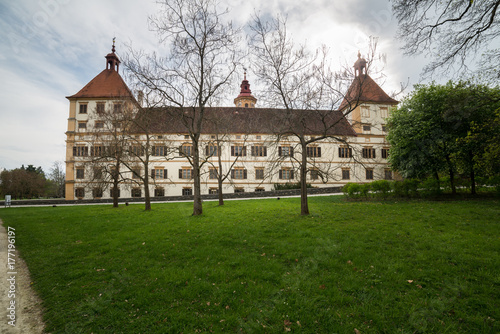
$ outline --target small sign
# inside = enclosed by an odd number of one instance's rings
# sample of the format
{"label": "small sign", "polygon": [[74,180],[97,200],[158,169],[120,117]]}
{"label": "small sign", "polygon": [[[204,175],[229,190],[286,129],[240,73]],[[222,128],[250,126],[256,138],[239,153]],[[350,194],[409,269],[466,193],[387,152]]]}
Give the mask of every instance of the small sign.
{"label": "small sign", "polygon": [[10,207],[11,205],[11,195],[5,195],[5,207]]}

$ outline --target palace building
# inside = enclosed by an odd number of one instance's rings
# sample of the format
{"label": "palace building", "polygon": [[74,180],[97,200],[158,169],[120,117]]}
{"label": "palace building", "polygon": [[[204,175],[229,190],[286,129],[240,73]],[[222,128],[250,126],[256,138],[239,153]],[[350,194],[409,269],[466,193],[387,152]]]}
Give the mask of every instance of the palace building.
{"label": "palace building", "polygon": [[[387,160],[389,152],[385,123],[390,111],[398,102],[387,95],[382,89],[366,72],[366,62],[358,53],[358,59],[354,65],[356,75],[338,110],[329,113],[311,110],[288,110],[258,107],[258,99],[253,96],[245,72],[239,94],[234,100],[235,107],[206,107],[199,145],[200,158],[203,164],[201,172],[201,194],[214,194],[218,192],[219,175],[225,176],[222,184],[224,193],[239,192],[271,191],[279,184],[299,183],[299,169],[301,150],[298,139],[279,130],[281,124],[288,122],[293,131],[295,121],[305,138],[325,138],[312,143],[306,147],[307,165],[307,183],[314,187],[340,186],[350,182],[364,183],[394,177]],[[70,102],[66,145],[66,199],[110,198],[117,187],[119,198],[143,197],[146,183],[152,197],[193,195],[192,168],[190,162],[193,151],[192,141],[179,113],[173,113],[171,108],[148,108],[142,106],[144,95],[139,92],[135,97],[119,74],[120,61],[113,45],[112,52],[106,55],[106,68],[75,94],[67,97]],[[322,126],[326,119],[331,125],[326,129]],[[350,107],[353,111],[344,115]]]}

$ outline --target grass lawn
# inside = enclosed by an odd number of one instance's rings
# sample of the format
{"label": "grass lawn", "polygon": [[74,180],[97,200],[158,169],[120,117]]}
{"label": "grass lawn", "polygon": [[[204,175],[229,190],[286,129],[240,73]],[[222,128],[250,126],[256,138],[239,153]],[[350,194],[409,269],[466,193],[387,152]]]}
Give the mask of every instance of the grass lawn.
{"label": "grass lawn", "polygon": [[14,208],[0,210],[5,225],[16,228],[16,246],[30,268],[34,286],[43,300],[47,330],[53,333],[277,333],[285,332],[322,333],[382,333],[500,333],[500,200],[484,200],[433,202],[424,201],[348,202],[339,196],[310,198],[311,217],[299,216],[300,199],[229,201],[221,208],[214,202],[205,202],[203,217],[191,217],[191,203],[153,204],[153,212],[144,212],[142,205],[121,206],[117,209],[105,206]]}

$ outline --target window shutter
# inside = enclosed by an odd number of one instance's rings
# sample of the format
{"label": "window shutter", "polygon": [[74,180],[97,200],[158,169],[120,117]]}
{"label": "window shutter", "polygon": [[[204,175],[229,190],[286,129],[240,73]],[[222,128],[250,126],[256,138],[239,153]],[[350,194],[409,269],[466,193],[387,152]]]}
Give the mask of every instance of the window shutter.
{"label": "window shutter", "polygon": [[76,156],[77,150],[76,146],[74,146],[73,149],[73,156]]}
{"label": "window shutter", "polygon": [[182,179],[182,175],[183,177],[182,173],[182,169],[179,169],[179,179]]}
{"label": "window shutter", "polygon": [[294,179],[294,170],[290,170],[290,179]]}
{"label": "window shutter", "polygon": [[251,149],[251,156],[256,156],[257,155],[256,151],[256,147],[254,146],[252,146]]}
{"label": "window shutter", "polygon": [[234,156],[234,146],[231,146],[231,156]]}
{"label": "window shutter", "polygon": [[279,170],[279,179],[283,179],[283,171],[281,170]]}
{"label": "window shutter", "polygon": [[294,155],[294,148],[292,147],[290,147],[290,157],[293,157]]}
{"label": "window shutter", "polygon": [[376,156],[376,150],[374,149],[372,149],[373,157],[375,160]]}
{"label": "window shutter", "polygon": [[342,150],[339,146],[338,153],[339,158],[342,157],[341,150]]}
{"label": "window shutter", "polygon": [[352,156],[352,148],[349,148],[349,158],[353,157]]}
{"label": "window shutter", "polygon": [[242,149],[242,156],[246,156],[246,146],[243,146]]}
{"label": "window shutter", "polygon": [[247,169],[244,169],[243,175],[243,179],[247,179]]}
{"label": "window shutter", "polygon": [[209,146],[208,144],[205,148],[205,155],[208,156],[209,156]]}
{"label": "window shutter", "polygon": [[264,151],[264,156],[267,156],[267,147],[265,146],[263,147]]}
{"label": "window shutter", "polygon": [[321,147],[318,147],[317,150],[317,156],[320,157],[321,157]]}
{"label": "window shutter", "polygon": [[234,169],[232,169],[231,172],[231,178],[234,179]]}
{"label": "window shutter", "polygon": [[279,156],[282,156],[282,147],[280,146],[279,148],[278,146],[278,150]]}
{"label": "window shutter", "polygon": [[190,179],[193,179],[194,175],[193,174],[193,169],[190,169]]}
{"label": "window shutter", "polygon": [[155,179],[155,169],[151,169],[151,178],[154,179]]}

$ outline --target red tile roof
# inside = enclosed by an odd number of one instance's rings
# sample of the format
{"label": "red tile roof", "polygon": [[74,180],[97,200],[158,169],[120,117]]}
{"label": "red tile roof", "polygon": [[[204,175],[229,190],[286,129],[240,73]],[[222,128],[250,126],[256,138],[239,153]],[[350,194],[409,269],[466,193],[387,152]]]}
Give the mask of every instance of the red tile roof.
{"label": "red tile roof", "polygon": [[68,97],[68,99],[73,98],[126,98],[133,97],[133,95],[118,72],[112,69],[105,69],[88,83],[86,86],[81,89],[78,93]]}
{"label": "red tile roof", "polygon": [[343,110],[351,104],[351,107],[355,107],[362,102],[385,103],[390,104],[397,104],[398,101],[388,96],[377,83],[368,75],[364,74],[356,77],[353,81],[346,95],[339,108],[339,110]]}

